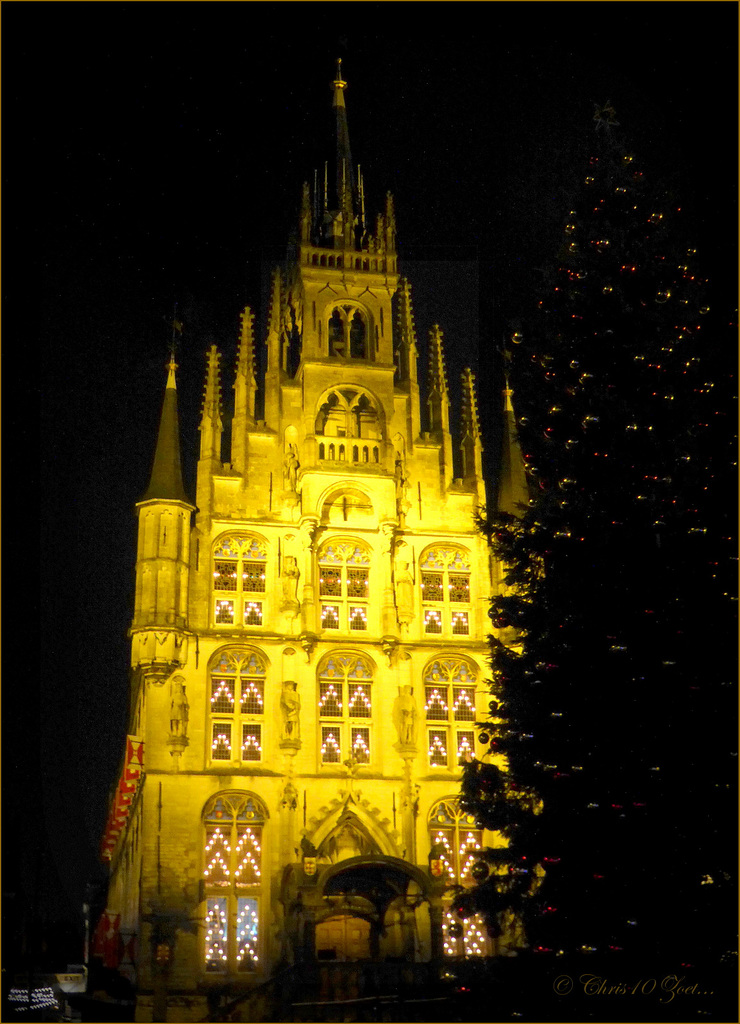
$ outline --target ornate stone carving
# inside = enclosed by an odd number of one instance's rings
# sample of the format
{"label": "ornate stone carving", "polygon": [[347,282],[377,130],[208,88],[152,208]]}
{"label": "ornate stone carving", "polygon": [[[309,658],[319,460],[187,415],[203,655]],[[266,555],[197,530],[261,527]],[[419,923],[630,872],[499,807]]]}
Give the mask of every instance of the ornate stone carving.
{"label": "ornate stone carving", "polygon": [[316,634],[308,632],[303,632],[298,638],[299,643],[306,654],[307,663],[310,663],[311,657],[318,641]]}
{"label": "ornate stone carving", "polygon": [[285,680],[283,684],[280,700],[280,708],[283,717],[281,739],[281,745],[300,745],[300,708],[301,704],[296,682]]}
{"label": "ornate stone carving", "polygon": [[391,636],[384,636],[381,640],[381,646],[384,654],[388,661],[388,666],[392,668],[393,657],[394,653],[398,647],[399,641],[397,637]]}
{"label": "ornate stone carving", "polygon": [[300,606],[297,596],[297,591],[300,574],[296,557],[292,555],[284,555],[281,579],[282,583],[282,598],[280,610],[289,614],[292,619],[299,614]]}
{"label": "ornate stone carving", "polygon": [[297,489],[297,476],[300,465],[298,457],[297,448],[295,444],[290,443],[285,453],[283,467],[283,472],[287,490],[295,493]]}
{"label": "ornate stone carving", "polygon": [[296,810],[298,801],[298,790],[290,779],[286,783],[283,792],[281,802],[281,807],[291,810]]}
{"label": "ornate stone carving", "polygon": [[397,731],[398,739],[397,748],[415,747],[417,710],[415,701],[412,694],[412,687],[408,685],[399,686],[399,693],[394,702],[392,715],[394,725]]}
{"label": "ornate stone carving", "polygon": [[171,735],[176,736],[186,737],[189,718],[189,705],[186,694],[183,676],[177,675],[172,678],[171,687],[170,718],[170,729]]}
{"label": "ornate stone carving", "polygon": [[414,582],[411,574],[408,551],[408,545],[402,541],[398,546],[395,559],[394,574],[397,616],[402,633],[406,633],[415,616],[414,609]]}

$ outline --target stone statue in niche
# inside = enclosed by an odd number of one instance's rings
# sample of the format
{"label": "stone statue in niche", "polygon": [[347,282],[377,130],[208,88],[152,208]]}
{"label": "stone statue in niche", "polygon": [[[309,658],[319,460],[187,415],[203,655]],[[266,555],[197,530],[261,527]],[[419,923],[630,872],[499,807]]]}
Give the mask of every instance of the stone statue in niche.
{"label": "stone statue in niche", "polygon": [[395,465],[394,474],[396,498],[397,502],[401,502],[405,496],[408,483],[405,473],[402,454],[398,451],[396,451]]}
{"label": "stone statue in niche", "polygon": [[407,630],[409,625],[414,620],[414,581],[410,571],[408,556],[408,545],[402,541],[397,550],[394,571],[394,575],[397,615],[399,624],[403,630]]}
{"label": "stone statue in niche", "polygon": [[392,715],[394,725],[397,731],[399,745],[406,746],[414,745],[415,741],[417,709],[412,693],[412,687],[408,685],[399,687],[399,693],[394,702]]}
{"label": "stone statue in niche", "polygon": [[170,715],[170,731],[173,736],[186,736],[187,732],[189,716],[189,705],[185,691],[184,676],[175,676],[172,681]]}
{"label": "stone statue in niche", "polygon": [[287,489],[295,493],[297,486],[297,476],[300,463],[298,458],[296,444],[289,444],[285,454],[283,467],[285,480],[287,484]]}
{"label": "stone statue in niche", "polygon": [[281,578],[282,582],[282,597],[281,610],[297,614],[299,607],[299,603],[297,597],[297,591],[300,572],[298,566],[296,557],[292,555],[286,555],[283,560],[283,566]]}
{"label": "stone statue in niche", "polygon": [[405,528],[406,516],[412,506],[408,500],[407,495],[409,483],[404,464],[404,457],[401,451],[396,450],[394,475],[396,504],[396,511],[401,529]]}
{"label": "stone statue in niche", "polygon": [[283,717],[282,739],[296,741],[300,740],[300,697],[297,691],[297,683],[292,681],[284,681],[280,701],[280,706]]}
{"label": "stone statue in niche", "polygon": [[291,810],[296,810],[298,799],[298,791],[292,781],[288,780],[284,788],[281,803],[281,807],[286,807]]}

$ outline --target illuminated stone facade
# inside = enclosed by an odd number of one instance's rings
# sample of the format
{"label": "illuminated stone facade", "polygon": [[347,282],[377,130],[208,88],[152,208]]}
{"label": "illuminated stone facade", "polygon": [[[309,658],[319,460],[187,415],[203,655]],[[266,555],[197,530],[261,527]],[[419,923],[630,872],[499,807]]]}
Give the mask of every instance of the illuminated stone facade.
{"label": "illuminated stone facade", "polygon": [[456,478],[441,331],[431,330],[424,402],[420,394],[410,285],[399,277],[391,196],[372,233],[364,225],[364,183],[350,181],[343,80],[334,86],[339,152],[336,186],[317,195],[304,188],[298,238],[289,261],[273,278],[262,416],[258,420],[252,313],[242,313],[229,461],[222,461],[221,359],[215,347],[208,352],[195,507],[186,499],[180,476],[174,364],[170,367],[152,484],[138,507],[139,531],[132,647],[131,743],[143,743],[143,771],[130,786],[105,848],[113,870],[108,907],[121,915],[121,934],[136,936],[137,1019],[204,1019],[209,989],[236,995],[267,980],[279,966],[332,960],[428,961],[450,955],[502,952],[512,937],[492,940],[478,921],[449,926],[450,884],[469,882],[474,849],[484,837],[458,809],[459,762],[478,750],[474,723],[487,708],[488,607],[494,573],[489,550],[473,519],[485,496],[473,376],[464,373]]}

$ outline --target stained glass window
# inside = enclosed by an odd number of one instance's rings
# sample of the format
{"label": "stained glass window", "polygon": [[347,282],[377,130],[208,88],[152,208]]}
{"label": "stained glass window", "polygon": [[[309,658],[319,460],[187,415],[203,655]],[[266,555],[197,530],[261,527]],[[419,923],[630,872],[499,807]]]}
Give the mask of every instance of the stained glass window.
{"label": "stained glass window", "polygon": [[211,759],[219,762],[262,761],[262,723],[265,711],[265,691],[266,663],[260,655],[245,648],[229,647],[219,652],[209,666],[210,685]]}
{"label": "stained glass window", "polygon": [[[476,721],[475,692],[477,672],[473,664],[466,659],[455,657],[437,659],[429,664],[424,673],[425,717],[430,726],[428,730],[428,750],[429,764],[434,767],[455,767],[473,758],[475,754],[475,732],[469,728],[459,728],[456,723],[470,723]],[[435,723],[448,723],[443,731]]]}
{"label": "stained glass window", "polygon": [[369,611],[369,582],[371,555],[366,547],[354,541],[334,539],[326,542],[321,548],[318,555],[319,571],[319,597],[336,599],[329,602],[321,601],[320,628],[344,631],[367,631]]}
{"label": "stained glass window", "polygon": [[260,904],[262,889],[262,845],[266,813],[257,799],[246,794],[223,793],[209,801],[204,814],[203,883],[206,895],[205,904],[203,960],[205,972],[224,974],[258,970],[260,939]]}
{"label": "stained glass window", "polygon": [[425,634],[440,634],[446,632],[456,635],[470,635],[470,611],[459,606],[470,605],[470,553],[455,546],[437,545],[426,550],[420,561],[420,582],[424,614],[423,621]]}
{"label": "stained glass window", "polygon": [[[372,719],[372,686],[373,670],[369,659],[357,654],[338,652],[325,657],[320,664],[318,674],[319,694],[318,703],[319,717],[322,722],[320,760],[322,764],[338,764],[349,755],[359,763],[369,763],[371,759],[371,727],[367,721]],[[352,724],[357,719],[364,720],[362,724]]]}
{"label": "stained glass window", "polygon": [[[428,821],[430,847],[436,860],[441,862],[448,886],[472,887],[475,883],[471,875],[471,869],[483,844],[483,831],[477,827],[474,817],[461,810],[457,798],[445,798],[432,806]],[[484,956],[490,953],[490,943],[483,919],[479,915],[462,920],[449,905],[445,911],[442,928],[444,953],[449,956]],[[457,935],[457,928],[452,925],[460,926],[461,934]]]}
{"label": "stained glass window", "polygon": [[263,602],[254,600],[252,595],[266,593],[267,544],[260,538],[239,534],[228,534],[219,538],[214,549],[213,574],[213,612],[215,624],[225,626],[261,626],[263,622]]}

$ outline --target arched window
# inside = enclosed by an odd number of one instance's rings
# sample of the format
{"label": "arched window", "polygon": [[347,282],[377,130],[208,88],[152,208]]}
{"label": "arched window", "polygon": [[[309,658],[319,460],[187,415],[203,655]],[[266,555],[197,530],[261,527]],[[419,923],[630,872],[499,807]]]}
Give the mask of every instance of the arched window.
{"label": "arched window", "polygon": [[259,969],[261,939],[261,902],[263,891],[262,864],[263,831],[267,816],[265,808],[257,798],[248,794],[231,792],[218,794],[209,801],[204,811],[203,880],[206,897],[205,930],[203,960],[206,973],[240,973],[253,972]]}
{"label": "arched window", "polygon": [[[475,884],[471,874],[471,869],[476,860],[476,852],[482,848],[483,831],[476,827],[475,819],[461,810],[456,798],[445,798],[432,805],[428,821],[432,868],[439,875],[445,875],[448,885],[468,887]],[[489,941],[483,919],[479,915],[463,920],[459,919],[448,903],[443,920],[443,940],[445,956],[486,956],[489,952]]]}
{"label": "arched window", "polygon": [[213,596],[214,622],[216,626],[232,626],[245,627],[262,626],[264,616],[264,596],[266,589],[267,543],[260,538],[246,535],[229,534],[218,539],[214,551],[213,574]]}
{"label": "arched window", "polygon": [[318,707],[320,723],[320,764],[341,764],[350,757],[362,765],[372,761],[372,690],[373,666],[369,659],[359,655],[341,652],[326,656],[318,667]]}
{"label": "arched window", "polygon": [[[359,438],[377,442],[383,438],[378,401],[355,388],[341,387],[323,397],[317,411],[314,428],[316,436],[326,438]],[[380,463],[380,447],[377,443],[363,446],[319,442],[319,458],[331,460],[340,459],[357,463],[361,461]]]}
{"label": "arched window", "polygon": [[436,659],[428,665],[424,673],[425,713],[427,725],[428,758],[430,767],[453,769],[474,756],[475,735],[471,725],[476,720],[475,695],[477,672],[475,668],[467,659],[459,657],[443,657]]}
{"label": "arched window", "polygon": [[262,761],[262,726],[265,716],[265,694],[266,662],[257,652],[235,647],[217,652],[209,667],[210,760],[215,763],[229,762],[234,765]]}
{"label": "arched window", "polygon": [[371,558],[370,551],[364,546],[353,540],[335,539],[324,542],[318,553],[319,579],[319,594],[321,601],[321,628],[326,630],[367,632],[369,608],[369,579]]}
{"label": "arched window", "polygon": [[363,359],[368,359],[368,322],[366,313],[352,304],[343,304],[333,308],[328,321],[328,333],[329,355],[342,358]]}
{"label": "arched window", "polygon": [[471,614],[470,599],[470,553],[462,548],[449,545],[437,545],[426,550],[421,558],[420,567],[424,633],[428,634],[464,636],[469,635]]}

